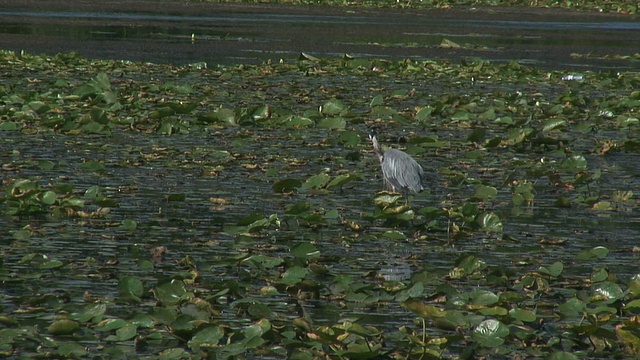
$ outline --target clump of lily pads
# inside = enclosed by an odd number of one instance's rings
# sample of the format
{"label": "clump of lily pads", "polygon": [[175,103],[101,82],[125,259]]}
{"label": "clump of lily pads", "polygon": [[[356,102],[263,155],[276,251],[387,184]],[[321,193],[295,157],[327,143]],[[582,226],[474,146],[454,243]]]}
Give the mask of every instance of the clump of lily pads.
{"label": "clump of lily pads", "polygon": [[[455,64],[432,61],[302,57],[279,63],[208,68],[83,59],[75,54],[40,56],[2,52],[0,67],[7,76],[0,85],[0,130],[6,151],[0,206],[4,226],[0,236],[7,239],[0,262],[0,276],[6,295],[1,306],[0,355],[64,358],[153,356],[164,359],[262,357],[312,359],[341,358],[509,358],[544,357],[556,359],[634,357],[640,353],[640,331],[636,319],[640,301],[640,276],[633,264],[635,252],[623,238],[597,239],[603,224],[634,235],[634,227],[610,219],[631,218],[637,205],[633,180],[638,176],[624,164],[638,152],[638,72],[615,73],[586,71],[578,76],[515,64],[494,64],[480,60]],[[363,130],[373,126],[380,128],[385,145],[404,149],[430,171],[429,191],[406,200],[401,195],[385,192]],[[30,151],[44,143],[65,152]]]}

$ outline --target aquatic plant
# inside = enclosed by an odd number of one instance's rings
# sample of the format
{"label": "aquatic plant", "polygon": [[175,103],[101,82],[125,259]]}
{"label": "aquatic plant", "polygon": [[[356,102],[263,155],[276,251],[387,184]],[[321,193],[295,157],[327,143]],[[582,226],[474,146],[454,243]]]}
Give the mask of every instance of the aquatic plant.
{"label": "aquatic plant", "polygon": [[[0,353],[4,356],[72,358],[149,356],[161,358],[394,358],[545,357],[561,359],[639,356],[640,338],[636,316],[640,302],[635,223],[637,169],[633,166],[638,150],[639,73],[586,71],[579,74],[538,69],[514,63],[420,61],[341,58],[319,59],[305,55],[283,62],[223,67],[178,66],[84,59],[75,54],[44,56],[1,52],[0,123],[3,180],[0,201],[3,247],[0,272],[5,297],[0,307]],[[400,195],[384,192],[376,161],[365,138],[367,126],[384,127],[385,140],[416,158],[428,171],[429,189],[405,205]]]}

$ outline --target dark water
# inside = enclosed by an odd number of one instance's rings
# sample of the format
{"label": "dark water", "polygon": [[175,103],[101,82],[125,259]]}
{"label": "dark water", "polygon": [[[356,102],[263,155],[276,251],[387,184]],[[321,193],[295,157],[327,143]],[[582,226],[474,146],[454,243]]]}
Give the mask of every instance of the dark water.
{"label": "dark water", "polygon": [[[0,48],[33,53],[51,53],[76,51],[87,57],[122,59],[181,64],[199,62],[213,64],[256,63],[268,60],[293,59],[302,51],[320,57],[332,57],[347,54],[358,57],[426,59],[430,58],[455,60],[477,58],[501,62],[513,60],[544,67],[600,68],[613,69],[637,68],[637,62],[598,59],[605,55],[632,55],[638,52],[637,40],[640,36],[640,22],[629,16],[564,13],[564,17],[548,9],[539,9],[543,13],[530,13],[523,9],[506,12],[465,8],[456,12],[437,12],[386,10],[344,10],[325,13],[303,8],[296,12],[284,12],[279,8],[220,8],[214,6],[197,14],[148,9],[144,11],[22,11],[0,10]],[[440,48],[443,39],[454,41],[460,48]],[[576,57],[571,54],[592,56]]]}

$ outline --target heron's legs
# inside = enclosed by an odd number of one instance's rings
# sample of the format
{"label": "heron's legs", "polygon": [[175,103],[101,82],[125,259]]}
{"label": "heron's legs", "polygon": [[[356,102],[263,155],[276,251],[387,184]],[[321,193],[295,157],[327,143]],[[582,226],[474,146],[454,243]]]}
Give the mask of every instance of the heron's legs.
{"label": "heron's legs", "polygon": [[402,194],[405,200],[405,205],[409,205],[409,190],[407,188],[403,188],[400,193]]}

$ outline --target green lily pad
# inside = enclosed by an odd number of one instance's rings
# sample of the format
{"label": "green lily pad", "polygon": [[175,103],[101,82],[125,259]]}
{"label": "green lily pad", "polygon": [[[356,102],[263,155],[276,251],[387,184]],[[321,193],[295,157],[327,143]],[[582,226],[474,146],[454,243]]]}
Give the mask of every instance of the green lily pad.
{"label": "green lily pad", "polygon": [[202,115],[202,119],[208,122],[217,122],[226,124],[231,125],[237,125],[236,115],[235,111],[230,109],[224,108],[219,108]]}
{"label": "green lily pad", "polygon": [[569,352],[554,352],[547,358],[550,360],[577,360],[580,358],[579,357]]}
{"label": "green lily pad", "polygon": [[74,320],[81,322],[87,322],[92,321],[97,322],[101,321],[107,309],[107,304],[92,304],[84,307],[81,312],[76,313],[72,313],[71,316]]}
{"label": "green lily pad", "polygon": [[338,115],[344,111],[345,111],[346,107],[340,100],[335,99],[331,99],[325,103],[320,107],[320,113],[327,115],[332,116]]}
{"label": "green lily pad", "polygon": [[20,128],[17,122],[9,121],[3,121],[5,122],[0,122],[0,131],[16,131],[20,130]]}
{"label": "green lily pad", "polygon": [[83,169],[90,171],[99,172],[107,170],[105,166],[102,162],[93,160],[89,160],[89,161],[83,163],[82,166]]}
{"label": "green lily pad", "polygon": [[300,189],[303,190],[314,189],[318,189],[323,187],[329,182],[330,178],[330,176],[324,173],[320,173],[322,174],[315,175],[306,180],[301,186]]}
{"label": "green lily pad", "polygon": [[298,188],[302,187],[302,183],[300,180],[296,179],[282,179],[284,180],[280,180],[276,181],[272,187],[273,191],[277,193],[287,193],[296,192]]}
{"label": "green lily pad", "polygon": [[543,132],[549,132],[566,126],[567,122],[565,119],[559,119],[561,118],[557,119],[553,119],[549,120],[544,124],[543,128]]}
{"label": "green lily pad", "polygon": [[490,291],[482,290],[477,290],[468,295],[473,305],[478,305],[487,306],[495,304],[499,301],[499,297],[494,293]]}
{"label": "green lily pad", "polygon": [[281,258],[277,257],[271,257],[264,255],[252,255],[241,261],[244,264],[251,265],[256,267],[270,269],[281,265],[285,261]]}
{"label": "green lily pad", "polygon": [[346,130],[341,133],[339,137],[340,141],[347,146],[356,146],[360,144],[361,143],[361,139],[358,133],[354,131]]}
{"label": "green lily pad", "polygon": [[177,360],[186,359],[190,358],[190,353],[186,350],[182,348],[171,348],[163,350],[159,354],[158,359],[161,360]]}
{"label": "green lily pad", "polygon": [[126,231],[134,231],[137,227],[137,222],[133,220],[129,219],[124,219],[121,224],[118,228],[118,229]]}
{"label": "green lily pad", "polygon": [[307,259],[316,258],[320,256],[320,252],[316,247],[309,243],[298,243],[292,247],[290,252],[295,256],[299,258]]}
{"label": "green lily pad", "polygon": [[118,291],[121,297],[137,302],[141,302],[140,298],[143,294],[144,290],[142,282],[138,278],[130,276],[126,276],[121,278],[118,284]]}
{"label": "green lily pad", "polygon": [[126,321],[122,319],[115,319],[111,318],[113,319],[107,319],[102,321],[96,325],[96,330],[104,332],[109,332],[114,331],[128,324],[127,323]]}
{"label": "green lily pad", "polygon": [[215,325],[207,325],[202,328],[189,340],[188,345],[193,351],[198,351],[204,348],[214,348],[218,347],[220,342],[225,334],[225,333],[222,327]]}
{"label": "green lily pad", "polygon": [[284,126],[291,128],[301,128],[313,126],[314,122],[311,118],[300,116],[291,116],[286,119],[283,123]]}
{"label": "green lily pad", "polygon": [[122,327],[118,328],[115,332],[115,336],[110,337],[106,338],[113,341],[126,341],[132,339],[138,335],[138,330],[136,325],[128,322]]}
{"label": "green lily pad", "polygon": [[342,175],[336,176],[335,178],[331,179],[331,181],[325,186],[329,189],[336,187],[340,187],[347,183],[348,183],[352,181],[361,180],[361,177],[355,174],[344,174]]}
{"label": "green lily pad", "polygon": [[584,261],[589,260],[606,257],[609,253],[609,250],[605,247],[599,246],[594,248],[587,250],[582,251],[577,254],[576,259]]}
{"label": "green lily pad", "polygon": [[247,311],[248,313],[255,318],[268,318],[272,316],[272,312],[269,308],[269,307],[263,304],[255,304],[255,303],[248,306]]}
{"label": "green lily pad", "polygon": [[399,231],[394,230],[390,230],[381,235],[381,236],[390,240],[395,240],[397,241],[402,240],[406,240],[406,235],[403,233]]}
{"label": "green lily pad", "polygon": [[561,164],[562,167],[568,170],[576,171],[585,170],[587,167],[587,161],[584,156],[580,155],[574,155],[565,159]]}
{"label": "green lily pad", "polygon": [[52,205],[56,202],[57,198],[57,194],[53,191],[44,191],[40,196],[40,198],[41,202],[47,205]]}
{"label": "green lily pad", "polygon": [[509,314],[513,319],[524,322],[532,322],[536,321],[537,317],[535,312],[529,310],[517,308],[518,309],[513,309],[509,310]]}
{"label": "green lily pad", "polygon": [[297,215],[302,214],[308,211],[311,207],[309,203],[305,202],[299,202],[292,204],[288,205],[286,209],[286,213],[289,214]]}
{"label": "green lily pad", "polygon": [[342,129],[346,128],[347,123],[345,119],[341,117],[331,117],[329,118],[325,118],[320,121],[317,126],[318,128],[323,129]]}
{"label": "green lily pad", "polygon": [[591,290],[594,295],[601,299],[608,301],[614,301],[620,299],[624,295],[624,291],[623,291],[618,284],[609,281],[605,281],[594,285]]}
{"label": "green lily pad", "polygon": [[72,320],[66,319],[61,319],[63,320],[58,320],[54,322],[48,327],[47,331],[49,334],[58,336],[61,335],[70,335],[79,330],[80,326],[78,322]]}
{"label": "green lily pad", "polygon": [[152,291],[156,299],[164,304],[169,305],[173,305],[177,304],[186,299],[192,296],[187,290],[185,285],[183,281],[177,280],[171,280],[160,283],[156,286]]}
{"label": "green lily pad", "polygon": [[565,303],[559,305],[558,309],[559,313],[567,317],[573,317],[582,316],[583,313],[586,307],[585,303],[580,300],[576,298],[568,299]]}
{"label": "green lily pad", "polygon": [[628,290],[631,295],[635,298],[636,298],[640,297],[640,274],[635,274],[628,280],[627,285]]}
{"label": "green lily pad", "polygon": [[406,308],[414,313],[420,317],[425,318],[431,319],[444,317],[446,315],[444,311],[432,305],[429,305],[420,300],[416,299],[410,299],[402,303],[402,306]]}
{"label": "green lily pad", "polygon": [[495,187],[482,185],[476,188],[475,197],[486,201],[495,198],[498,193],[498,191]]}
{"label": "green lily pad", "polygon": [[309,270],[305,268],[295,266],[295,267],[290,268],[282,274],[282,278],[280,282],[287,285],[293,285],[297,284],[305,278],[309,272]]}
{"label": "green lily pad", "polygon": [[508,336],[510,332],[507,326],[506,326],[500,321],[493,319],[487,319],[477,326],[474,329],[472,333],[472,339],[482,346],[489,348],[494,348],[502,345],[505,341],[506,336]]}
{"label": "green lily pad", "polygon": [[67,265],[63,262],[59,260],[51,259],[47,259],[40,264],[39,264],[38,268],[42,270],[49,270],[58,269]]}
{"label": "green lily pad", "polygon": [[559,277],[562,272],[564,268],[563,264],[560,262],[556,262],[549,267],[540,267],[538,270],[539,273],[550,276],[555,277]]}
{"label": "green lily pad", "polygon": [[56,352],[57,355],[66,358],[79,358],[86,357],[88,353],[86,347],[81,344],[77,343],[64,343],[59,346]]}
{"label": "green lily pad", "polygon": [[503,232],[503,224],[501,219],[496,214],[492,213],[481,213],[476,218],[476,223],[480,226],[480,230],[484,231],[493,232]]}

